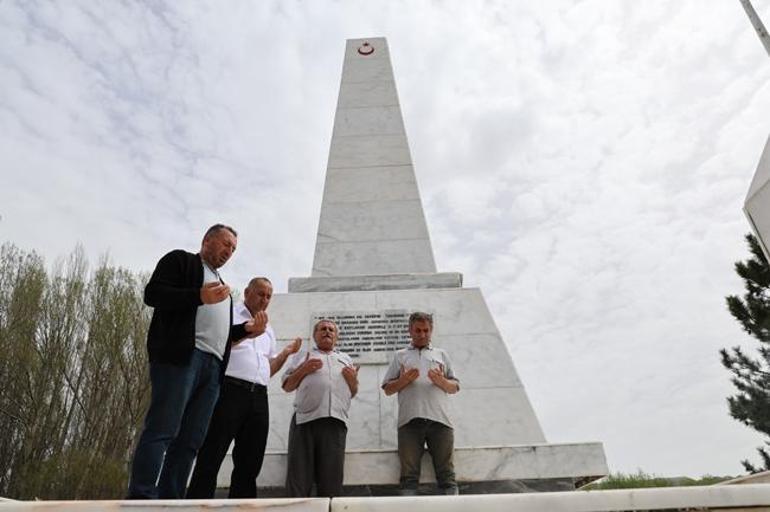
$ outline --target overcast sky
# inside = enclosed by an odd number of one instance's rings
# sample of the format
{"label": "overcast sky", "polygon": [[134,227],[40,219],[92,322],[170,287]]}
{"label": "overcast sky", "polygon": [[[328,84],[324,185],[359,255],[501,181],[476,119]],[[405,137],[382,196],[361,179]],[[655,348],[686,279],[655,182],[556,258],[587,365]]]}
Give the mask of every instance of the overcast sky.
{"label": "overcast sky", "polygon": [[[612,471],[642,470],[665,475],[738,474],[762,438],[728,417],[725,398],[732,390],[717,353],[720,347],[751,343],[725,309],[724,295],[743,291],[732,262],[745,258],[743,201],[770,128],[770,63],[738,0],[643,1],[394,1],[40,2],[0,0],[0,239],[43,254],[50,264],[81,242],[93,263],[106,252],[114,264],[149,272],[163,252],[178,247],[196,250],[204,227],[222,220],[240,230],[239,250],[222,273],[237,288],[256,272],[272,277],[279,291],[285,291],[288,277],[309,275],[346,38],[387,36],[407,131],[439,271],[462,271],[466,286],[481,286],[550,442],[602,441]],[[770,23],[770,0],[755,0],[758,13]]]}

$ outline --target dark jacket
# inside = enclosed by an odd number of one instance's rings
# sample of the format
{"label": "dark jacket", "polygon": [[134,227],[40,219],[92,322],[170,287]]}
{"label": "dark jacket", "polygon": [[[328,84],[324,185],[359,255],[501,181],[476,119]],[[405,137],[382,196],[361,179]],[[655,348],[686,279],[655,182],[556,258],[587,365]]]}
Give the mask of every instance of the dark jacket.
{"label": "dark jacket", "polygon": [[[147,344],[150,362],[167,363],[181,365],[188,363],[195,347],[195,322],[198,307],[202,305],[200,290],[203,284],[203,269],[200,255],[181,250],[174,250],[163,256],[159,261],[145,289],[144,296],[144,303],[154,308],[153,314],[148,333]],[[230,330],[228,342],[237,341],[246,336],[244,324],[232,326],[232,299],[230,298]],[[223,374],[229,359],[231,343],[227,343],[223,360],[222,370]]]}

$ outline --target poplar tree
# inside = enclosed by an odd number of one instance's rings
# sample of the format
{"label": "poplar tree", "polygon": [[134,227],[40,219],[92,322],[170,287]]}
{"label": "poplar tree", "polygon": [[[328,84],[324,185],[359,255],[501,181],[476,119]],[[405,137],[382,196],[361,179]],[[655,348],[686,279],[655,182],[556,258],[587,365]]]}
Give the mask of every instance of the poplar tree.
{"label": "poplar tree", "polygon": [[151,312],[143,305],[142,296],[146,276],[113,266],[105,258],[95,269],[90,269],[82,248],[75,249],[69,257],[58,261],[49,272],[40,255],[23,251],[8,242],[0,245],[0,426],[0,496],[23,499],[115,499],[123,496],[127,485],[129,457],[150,396],[145,343]]}
{"label": "poplar tree", "polygon": [[[737,392],[727,398],[730,416],[762,434],[770,440],[770,266],[757,240],[751,233],[745,236],[751,255],[749,259],[735,263],[735,271],[743,279],[745,292],[741,298],[735,295],[726,297],[727,306],[731,314],[741,325],[746,332],[759,342],[755,353],[748,353],[738,346],[720,351],[722,364],[732,373],[731,381]],[[747,460],[742,461],[744,468],[751,473],[770,470],[770,443],[766,440],[764,446],[757,448],[761,461],[761,465],[756,465]]]}

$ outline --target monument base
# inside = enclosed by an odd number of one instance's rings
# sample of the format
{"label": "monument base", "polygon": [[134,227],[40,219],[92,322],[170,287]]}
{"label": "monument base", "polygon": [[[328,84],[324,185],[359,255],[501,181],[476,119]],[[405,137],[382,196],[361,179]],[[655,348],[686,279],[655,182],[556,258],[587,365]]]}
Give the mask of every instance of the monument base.
{"label": "monument base", "polygon": [[[270,316],[279,344],[289,343],[298,334],[309,340],[314,318],[337,318],[341,333],[340,350],[354,349],[351,355],[359,366],[359,390],[351,405],[348,426],[344,484],[354,493],[388,493],[399,484],[399,464],[397,453],[398,397],[384,395],[381,385],[394,349],[409,345],[406,322],[410,311],[426,311],[434,315],[433,344],[449,352],[462,389],[449,400],[450,416],[454,424],[456,478],[471,492],[510,492],[537,489],[557,490],[607,475],[608,469],[602,445],[598,442],[553,444],[547,442],[508,352],[479,289],[456,287],[445,288],[378,289],[369,291],[336,291],[277,294],[273,296]],[[268,389],[271,427],[264,464],[258,483],[259,488],[281,488],[285,485],[288,429],[294,409],[294,395],[281,390],[279,377],[271,379]],[[232,468],[229,457],[219,472],[219,487],[228,487]],[[422,482],[435,482],[430,458],[426,455],[423,462]],[[394,320],[399,322],[395,341],[379,340],[392,335]],[[419,276],[415,281],[442,280],[443,276]],[[351,285],[367,276],[359,276],[342,282]],[[333,280],[318,279],[314,284],[328,286]],[[371,276],[371,282],[383,281],[383,276]],[[404,276],[393,277],[403,286]],[[363,342],[371,345],[360,350]]]}
{"label": "monument base", "polygon": [[[575,443],[571,444],[544,444],[512,446],[456,448],[454,457],[457,480],[462,494],[477,494],[568,491],[584,485],[607,474],[607,467],[602,445],[598,443]],[[396,450],[360,450],[346,452],[345,469],[345,496],[388,496],[397,494],[399,479],[399,462]],[[268,452],[265,457],[263,468],[257,481],[261,497],[283,497],[286,472],[286,452]],[[421,494],[435,494],[435,475],[430,457],[427,453],[423,456],[421,476]],[[218,489],[228,488],[232,469],[232,459],[228,453],[218,474]]]}
{"label": "monument base", "polygon": [[[534,493],[543,492],[564,492],[573,491],[589,482],[567,478],[553,478],[551,479],[538,479],[478,482],[458,482],[460,495],[504,494]],[[353,497],[400,496],[399,485],[360,485],[360,486],[343,486],[343,497]],[[259,487],[259,498],[282,498],[286,497],[285,487]],[[417,496],[443,495],[434,484],[420,484]],[[228,495],[228,488],[217,488],[214,499],[225,499]]]}

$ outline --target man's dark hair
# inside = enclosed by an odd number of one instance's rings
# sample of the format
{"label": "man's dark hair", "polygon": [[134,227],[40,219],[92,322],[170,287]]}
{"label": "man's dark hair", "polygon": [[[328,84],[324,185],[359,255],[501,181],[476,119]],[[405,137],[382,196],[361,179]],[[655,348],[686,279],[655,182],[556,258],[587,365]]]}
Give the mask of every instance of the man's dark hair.
{"label": "man's dark hair", "polygon": [[204,235],[204,240],[209,237],[216,234],[223,229],[227,230],[233,234],[237,239],[238,235],[237,232],[231,227],[220,223],[216,223],[218,224],[213,225],[209,228],[207,230]]}
{"label": "man's dark hair", "polygon": [[433,326],[433,318],[432,314],[427,313],[423,312],[413,312],[409,318],[409,326],[411,327],[415,322],[421,322],[425,321],[429,323],[432,328]]}

